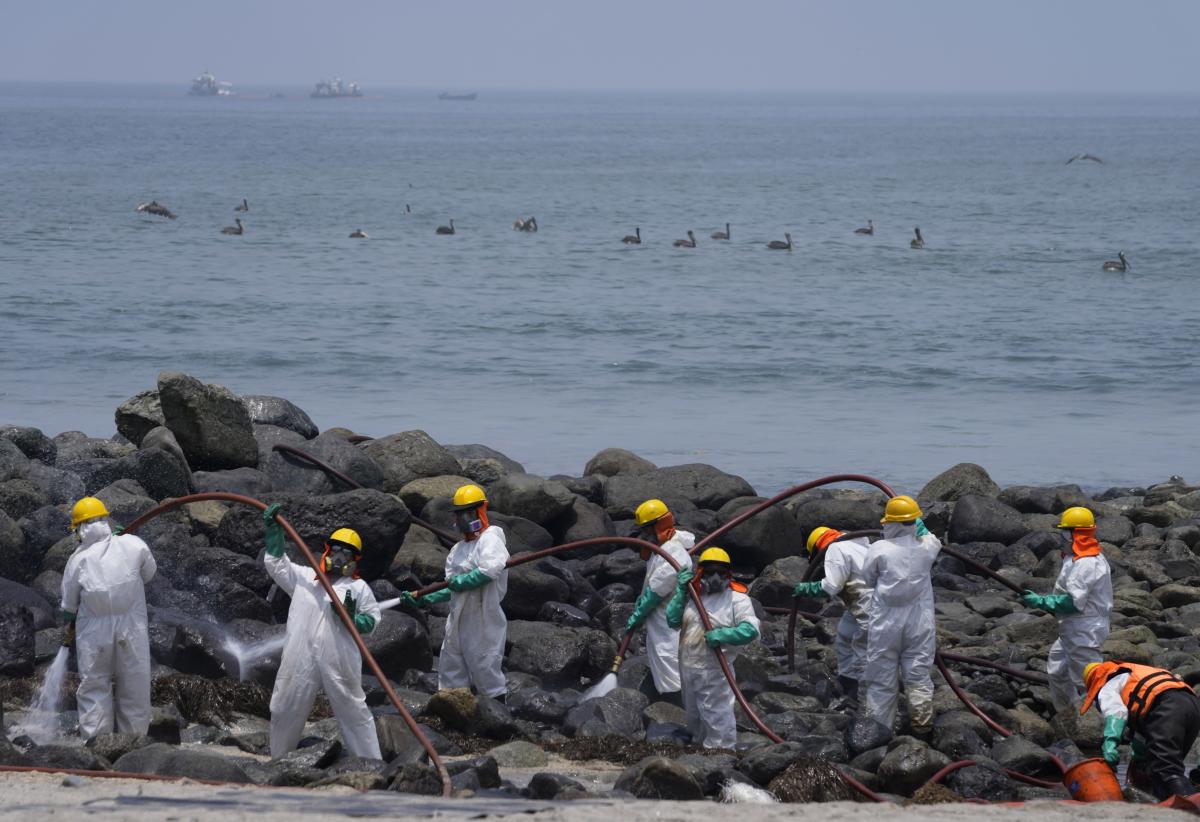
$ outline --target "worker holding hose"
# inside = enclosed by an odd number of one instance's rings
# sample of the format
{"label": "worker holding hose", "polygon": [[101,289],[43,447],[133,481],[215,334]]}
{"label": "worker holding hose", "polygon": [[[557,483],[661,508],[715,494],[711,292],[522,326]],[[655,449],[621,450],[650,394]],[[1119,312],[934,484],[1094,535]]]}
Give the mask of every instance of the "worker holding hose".
{"label": "worker holding hose", "polygon": [[896,718],[899,682],[903,678],[913,733],[920,735],[931,733],[933,716],[933,686],[931,673],[936,647],[933,591],[930,572],[941,550],[941,542],[925,528],[918,503],[910,496],[897,496],[888,500],[883,518],[883,538],[870,545],[862,572],[864,584],[872,589],[865,674],[865,713],[891,730]]}
{"label": "worker holding hose", "polygon": [[507,686],[502,669],[507,623],[501,604],[507,589],[508,573],[506,565],[509,559],[504,530],[488,523],[486,494],[478,485],[470,484],[457,489],[453,499],[455,525],[463,537],[449,552],[445,566],[446,587],[417,599],[407,592],[401,596],[408,602],[429,604],[450,601],[450,609],[439,658],[438,673],[438,689],[468,688],[474,687],[477,693],[505,701]]}
{"label": "worker holding hose", "polygon": [[1113,597],[1110,566],[1101,552],[1101,546],[1095,535],[1094,514],[1088,508],[1072,507],[1063,512],[1057,528],[1069,530],[1071,537],[1070,551],[1066,553],[1052,593],[1043,596],[1027,590],[1021,599],[1027,607],[1043,610],[1058,617],[1059,637],[1051,647],[1046,666],[1052,703],[1057,712],[1077,706],[1083,696],[1080,686],[1085,665],[1102,660],[1101,647],[1108,638]]}
{"label": "worker holding hose", "polygon": [[[708,547],[699,557],[696,574],[686,566],[677,574],[674,592],[666,607],[666,620],[670,628],[680,630],[679,669],[688,727],[693,736],[693,743],[702,743],[705,748],[733,749],[737,741],[734,694],[713,649],[722,648],[730,665],[741,647],[756,639],[760,632],[760,625],[745,587],[732,579],[730,555],[719,547]],[[688,591],[689,585],[698,592],[713,628],[706,631],[700,614]]]}
{"label": "worker holding hose", "polygon": [[[664,603],[676,588],[676,571],[664,558],[648,549],[642,549],[642,560],[647,562],[643,589],[625,626],[625,632],[629,634],[645,624],[647,657],[655,687],[659,694],[665,696],[679,692],[681,687],[679,664],[679,628],[668,625]],[[676,528],[674,517],[662,499],[650,499],[638,506],[635,512],[636,536],[660,546],[683,568],[692,569],[689,551],[696,542],[693,533]]]}
{"label": "worker holding hose", "polygon": [[837,660],[838,680],[845,694],[853,698],[858,698],[859,684],[864,675],[866,663],[869,611],[871,591],[863,579],[862,572],[869,548],[868,538],[862,537],[848,540],[842,539],[843,532],[824,526],[813,529],[807,540],[806,546],[810,563],[823,557],[824,579],[798,583],[793,592],[793,596],[818,598],[840,596],[846,608],[838,624],[835,645]]}
{"label": "worker holding hose", "polygon": [[[361,654],[312,568],[292,562],[285,554],[285,534],[276,517],[281,507],[277,502],[263,512],[266,534],[266,551],[262,561],[269,575],[278,587],[291,596],[285,644],[270,703],[270,748],[273,759],[295,750],[319,688],[323,688],[339,725],[347,749],[356,756],[377,759],[382,757],[372,713],[366,704],[361,675]],[[360,635],[372,632],[382,614],[369,585],[358,576],[357,569],[364,550],[360,534],[349,528],[338,528],[327,540],[320,564]]]}
{"label": "worker holding hose", "polygon": [[1131,782],[1143,781],[1159,801],[1174,795],[1191,796],[1197,789],[1185,776],[1184,760],[1200,732],[1200,699],[1186,682],[1167,670],[1128,662],[1108,661],[1087,663],[1081,680],[1087,692],[1080,713],[1084,714],[1095,702],[1104,717],[1104,736],[1101,752],[1106,762],[1115,769],[1120,759],[1118,747],[1126,736],[1132,736],[1132,760],[1129,773]]}
{"label": "worker holding hose", "polygon": [[151,661],[144,585],[155,576],[157,565],[145,542],[136,536],[114,533],[105,504],[96,497],[83,497],[73,505],[71,525],[79,544],[68,560],[63,573],[61,610],[68,623],[67,636],[75,639],[77,664],[80,680],[77,696],[81,734],[87,739],[109,733],[147,734],[151,717]]}

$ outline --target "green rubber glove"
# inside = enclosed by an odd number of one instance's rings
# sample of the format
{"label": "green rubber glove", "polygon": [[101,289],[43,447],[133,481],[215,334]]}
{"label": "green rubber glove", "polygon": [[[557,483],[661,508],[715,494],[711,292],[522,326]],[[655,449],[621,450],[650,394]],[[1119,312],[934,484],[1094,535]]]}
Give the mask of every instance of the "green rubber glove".
{"label": "green rubber glove", "polygon": [[693,570],[685,569],[677,573],[677,580],[675,589],[666,607],[665,615],[669,628],[678,629],[681,625],[688,598],[687,588],[689,584],[695,575]]}
{"label": "green rubber glove", "polygon": [[273,557],[280,557],[284,555],[285,539],[284,531],[275,518],[282,506],[279,502],[271,505],[261,513],[265,526],[266,553]]}
{"label": "green rubber glove", "polygon": [[[357,613],[357,603],[351,594],[351,590],[347,589],[342,602],[343,606],[353,621],[353,619]],[[336,614],[336,607],[331,600],[330,607]]]}
{"label": "green rubber glove", "polygon": [[918,518],[915,522],[915,536],[919,538],[929,535],[931,533],[926,526],[921,518]]}
{"label": "green rubber glove", "polygon": [[65,610],[60,610],[60,614],[64,621],[74,623],[77,618],[77,614],[69,611]]}
{"label": "green rubber glove", "polygon": [[802,597],[821,598],[829,596],[824,590],[820,581],[813,581],[811,582],[802,582],[796,585],[793,591],[793,596],[798,598]]}
{"label": "green rubber glove", "polygon": [[461,592],[476,589],[484,586],[493,581],[480,569],[476,568],[472,571],[456,575],[449,580],[447,584],[450,591],[455,592]]}
{"label": "green rubber glove", "polygon": [[452,591],[447,587],[423,596],[418,600],[421,604],[430,605],[436,604],[450,600],[452,596]]}
{"label": "green rubber glove", "polygon": [[1066,615],[1073,614],[1078,612],[1070,595],[1066,593],[1039,595],[1031,591],[1027,591],[1022,596],[1022,603],[1030,608],[1039,609],[1055,615]]}
{"label": "green rubber glove", "polygon": [[356,614],[353,619],[355,627],[358,633],[362,635],[368,634],[374,629],[376,622],[374,618],[367,614]]}
{"label": "green rubber glove", "polygon": [[722,644],[729,645],[744,645],[755,639],[759,635],[757,630],[749,621],[744,621],[735,626],[715,628],[705,633],[705,640],[709,647],[715,648]]}
{"label": "green rubber glove", "polygon": [[1103,734],[1104,738],[1101,748],[1101,753],[1106,762],[1112,767],[1116,767],[1120,760],[1119,745],[1125,729],[1126,719],[1118,716],[1105,716]]}
{"label": "green rubber glove", "polygon": [[113,534],[119,536],[123,534],[125,530],[123,526],[114,523],[111,530]]}
{"label": "green rubber glove", "polygon": [[629,617],[625,626],[625,632],[630,633],[642,625],[653,611],[662,603],[663,598],[648,588],[641,595],[637,601],[634,609]]}
{"label": "green rubber glove", "polygon": [[400,593],[400,605],[406,606],[419,607],[420,601],[411,592],[405,591]]}

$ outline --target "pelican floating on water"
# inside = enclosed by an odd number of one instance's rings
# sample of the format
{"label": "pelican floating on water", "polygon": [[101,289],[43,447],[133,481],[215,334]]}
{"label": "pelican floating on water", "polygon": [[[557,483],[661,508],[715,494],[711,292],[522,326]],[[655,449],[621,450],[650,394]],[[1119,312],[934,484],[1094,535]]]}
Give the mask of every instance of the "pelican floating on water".
{"label": "pelican floating on water", "polygon": [[455,235],[454,219],[450,219],[449,226],[438,226],[435,233],[439,235]]}
{"label": "pelican floating on water", "polygon": [[1089,153],[1075,155],[1067,160],[1065,164],[1069,164],[1077,160],[1084,161],[1092,161],[1101,164],[1105,163],[1102,159]]}
{"label": "pelican floating on water", "polygon": [[356,229],[349,234],[349,238],[354,238],[358,239],[363,238],[368,238],[368,234],[360,229]]}
{"label": "pelican floating on water", "polygon": [[868,224],[867,227],[862,227],[855,229],[854,233],[857,235],[874,235],[874,226],[872,220],[868,220]]}
{"label": "pelican floating on water", "polygon": [[767,245],[767,249],[778,250],[786,250],[791,251],[793,247],[792,239],[790,233],[785,233],[786,242],[777,240],[770,241]]}
{"label": "pelican floating on water", "polygon": [[532,216],[525,220],[519,218],[514,222],[513,227],[514,230],[533,233],[538,231],[538,227],[536,217]]}
{"label": "pelican floating on water", "polygon": [[236,226],[229,226],[221,228],[221,233],[225,235],[242,235],[244,232],[244,226],[242,221],[239,217],[235,219]]}
{"label": "pelican floating on water", "polygon": [[678,239],[673,242],[674,247],[685,248],[696,248],[696,241],[692,230],[688,230],[687,233],[688,239]]}
{"label": "pelican floating on water", "polygon": [[149,202],[140,204],[136,207],[135,211],[142,212],[174,220],[178,217],[166,207],[153,200]]}
{"label": "pelican floating on water", "polygon": [[710,235],[712,240],[730,240],[730,223],[725,223],[725,232],[715,232]]}
{"label": "pelican floating on water", "polygon": [[247,200],[244,198],[241,203],[235,207],[234,212],[248,212],[249,209]]}
{"label": "pelican floating on water", "polygon": [[917,249],[922,249],[925,247],[925,243],[919,227],[915,227],[914,230],[915,234],[915,238],[910,241],[910,248]]}
{"label": "pelican floating on water", "polygon": [[635,234],[631,235],[625,235],[621,241],[625,244],[641,244],[640,227],[635,227]]}
{"label": "pelican floating on water", "polygon": [[1109,272],[1126,272],[1130,267],[1127,259],[1125,253],[1123,251],[1119,252],[1117,261],[1105,261],[1102,266],[1102,271]]}

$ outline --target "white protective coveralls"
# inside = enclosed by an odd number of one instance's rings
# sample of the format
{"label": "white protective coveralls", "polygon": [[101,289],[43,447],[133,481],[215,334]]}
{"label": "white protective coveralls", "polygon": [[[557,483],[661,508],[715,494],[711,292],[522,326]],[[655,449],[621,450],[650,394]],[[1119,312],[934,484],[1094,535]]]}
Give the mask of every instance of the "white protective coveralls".
{"label": "white protective coveralls", "polygon": [[1109,619],[1113,601],[1110,567],[1103,555],[1076,557],[1068,554],[1064,560],[1053,590],[1055,594],[1069,594],[1078,613],[1058,616],[1059,636],[1049,651],[1046,670],[1048,676],[1052,703],[1057,711],[1079,706],[1083,696],[1082,680],[1084,668],[1089,662],[1102,662],[1101,647],[1108,638],[1110,627]]}
{"label": "white protective coveralls", "polygon": [[478,693],[492,697],[504,696],[507,688],[502,666],[506,635],[507,621],[501,605],[507,589],[508,573],[506,565],[509,558],[504,531],[498,526],[488,526],[476,539],[459,541],[448,553],[445,568],[445,579],[479,569],[493,581],[479,588],[453,593],[449,602],[449,615],[439,659],[438,689],[445,689],[474,687]]}
{"label": "white protective coveralls", "polygon": [[[292,598],[287,621],[286,642],[270,703],[270,745],[272,759],[296,749],[319,687],[323,688],[340,727],[346,747],[355,756],[379,759],[381,755],[373,716],[365,701],[361,675],[362,667],[361,654],[349,631],[334,611],[330,600],[312,568],[292,562],[285,556],[276,557],[266,554],[263,559],[266,570],[274,582]],[[372,591],[364,580],[343,576],[329,579],[341,602],[349,590],[358,613],[370,616],[378,623],[382,615]]]}
{"label": "white protective coveralls", "polygon": [[[694,744],[702,743],[705,748],[733,749],[736,743],[735,698],[714,651],[706,644],[704,627],[699,614],[689,595],[679,635],[679,661],[682,693],[688,728],[692,732]],[[701,598],[714,629],[749,622],[761,633],[761,626],[747,593],[726,588],[715,594],[703,594]],[[722,649],[732,669],[734,660],[740,654],[740,646],[723,644]]]}
{"label": "white protective coveralls", "polygon": [[933,687],[931,673],[936,645],[931,569],[941,549],[941,542],[931,534],[918,538],[913,523],[884,523],[884,538],[871,544],[863,568],[863,582],[874,591],[871,600],[866,664],[863,682],[866,686],[865,713],[891,729],[896,718],[899,678],[903,678],[913,727],[928,728],[932,722]]}
{"label": "white protective coveralls", "polygon": [[839,676],[862,681],[865,670],[871,589],[864,583],[862,574],[869,547],[868,538],[835,541],[824,549],[824,576],[821,588],[830,597],[840,596],[846,607],[837,627],[836,651]]}
{"label": "white protective coveralls", "polygon": [[79,525],[80,545],[67,561],[62,582],[62,610],[76,614],[76,662],[81,679],[77,694],[81,734],[87,738],[110,732],[146,734],[151,718],[150,650],[144,585],[156,575],[156,563],[145,542],[134,535],[114,535],[107,520],[95,520]]}
{"label": "white protective coveralls", "polygon": [[[653,552],[647,564],[643,590],[649,589],[662,598],[663,602],[649,614],[645,622],[647,659],[656,689],[661,695],[677,691],[681,688],[679,665],[679,631],[671,628],[666,622],[666,604],[674,592],[677,576],[676,571],[664,558]],[[676,529],[674,535],[660,546],[680,564],[680,570],[693,568],[692,559],[688,552],[695,545],[695,535],[689,532]]]}

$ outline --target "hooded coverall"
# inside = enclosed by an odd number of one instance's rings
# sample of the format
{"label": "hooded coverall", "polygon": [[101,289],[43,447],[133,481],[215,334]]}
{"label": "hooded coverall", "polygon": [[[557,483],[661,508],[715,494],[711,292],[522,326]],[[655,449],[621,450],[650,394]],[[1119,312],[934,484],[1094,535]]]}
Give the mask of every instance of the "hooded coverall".
{"label": "hooded coverall", "polygon": [[865,713],[890,729],[894,725],[897,709],[899,678],[903,677],[913,728],[927,730],[932,724],[933,687],[931,673],[936,646],[933,591],[930,574],[941,548],[941,542],[931,534],[917,538],[914,523],[889,523],[884,524],[884,538],[871,544],[863,568],[863,582],[874,592],[871,600],[865,677]]}
{"label": "hooded coverall", "polygon": [[[645,621],[647,658],[656,689],[661,695],[677,691],[681,688],[679,665],[679,631],[668,625],[666,615],[666,601],[673,593],[676,582],[676,571],[667,561],[657,554],[652,554],[647,563],[643,592],[650,590],[663,600],[650,614]],[[675,529],[674,535],[660,546],[684,568],[692,568],[692,560],[688,552],[695,543],[695,537],[691,532]]]}
{"label": "hooded coverall", "polygon": [[1102,661],[1101,648],[1108,637],[1110,629],[1109,619],[1113,601],[1110,567],[1094,537],[1094,528],[1073,528],[1072,552],[1065,557],[1052,593],[1069,595],[1075,612],[1058,614],[1059,636],[1049,651],[1046,670],[1049,680],[1051,699],[1055,709],[1060,711],[1078,705],[1083,695],[1081,688],[1084,667],[1089,663]]}
{"label": "hooded coverall", "polygon": [[478,693],[492,697],[502,697],[507,689],[502,667],[506,637],[507,621],[501,605],[507,589],[508,573],[506,566],[509,557],[503,528],[488,525],[474,540],[460,540],[446,556],[445,579],[478,570],[491,579],[490,583],[468,590],[453,592],[450,598],[449,614],[438,664],[438,689],[466,688],[474,686]]}
{"label": "hooded coverall", "polygon": [[81,543],[66,563],[62,584],[62,610],[75,616],[77,665],[81,680],[77,693],[81,734],[87,738],[110,732],[146,734],[150,721],[150,650],[144,585],[153,578],[158,567],[144,540],[132,535],[114,535],[106,519],[82,523],[78,530]]}

